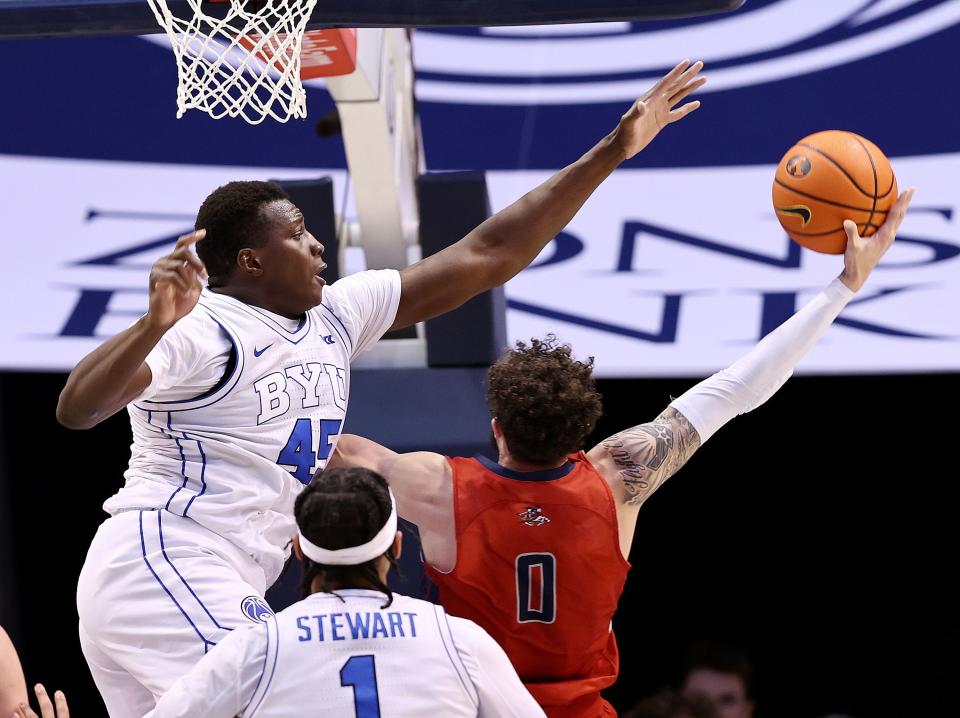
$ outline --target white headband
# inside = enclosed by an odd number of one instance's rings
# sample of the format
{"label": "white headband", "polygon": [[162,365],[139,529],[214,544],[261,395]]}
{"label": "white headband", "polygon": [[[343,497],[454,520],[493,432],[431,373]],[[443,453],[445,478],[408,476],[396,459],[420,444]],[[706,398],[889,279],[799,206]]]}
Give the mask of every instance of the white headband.
{"label": "white headband", "polygon": [[397,530],[397,515],[395,498],[390,490],[391,512],[385,524],[373,538],[361,545],[334,550],[325,549],[309,541],[298,528],[298,536],[302,553],[308,558],[315,562],[325,565],[359,565],[384,554],[394,541]]}

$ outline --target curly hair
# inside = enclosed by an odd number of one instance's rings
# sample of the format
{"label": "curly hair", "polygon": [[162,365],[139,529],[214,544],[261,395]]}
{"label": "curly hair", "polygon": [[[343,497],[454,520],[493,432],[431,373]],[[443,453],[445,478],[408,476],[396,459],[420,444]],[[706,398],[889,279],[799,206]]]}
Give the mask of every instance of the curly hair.
{"label": "curly hair", "polygon": [[582,362],[574,359],[569,344],[558,345],[556,337],[550,333],[543,339],[532,338],[530,345],[520,341],[492,365],[488,371],[487,406],[500,425],[510,452],[518,459],[534,464],[546,464],[558,461],[568,454],[580,450],[602,412],[601,398],[595,387],[592,375],[593,356]]}
{"label": "curly hair", "polygon": [[[372,470],[357,467],[331,469],[319,472],[297,497],[294,508],[295,520],[300,531],[310,542],[329,550],[335,550],[364,544],[375,536],[386,523],[393,507],[387,483],[382,476]],[[372,586],[388,595],[385,607],[392,603],[392,593],[386,583],[381,581],[377,568],[377,557],[359,565],[323,565],[304,557],[300,590],[304,597],[311,594],[314,580],[320,577],[320,591],[335,592],[336,588]],[[393,566],[395,561],[390,548],[384,554]]]}
{"label": "curly hair", "polygon": [[228,280],[236,265],[237,254],[241,249],[262,247],[266,241],[263,232],[265,222],[259,211],[264,205],[280,200],[290,200],[287,194],[277,183],[258,181],[234,181],[217,188],[203,202],[196,217],[195,229],[206,229],[206,236],[196,244],[196,251],[211,278],[211,285],[216,286]]}

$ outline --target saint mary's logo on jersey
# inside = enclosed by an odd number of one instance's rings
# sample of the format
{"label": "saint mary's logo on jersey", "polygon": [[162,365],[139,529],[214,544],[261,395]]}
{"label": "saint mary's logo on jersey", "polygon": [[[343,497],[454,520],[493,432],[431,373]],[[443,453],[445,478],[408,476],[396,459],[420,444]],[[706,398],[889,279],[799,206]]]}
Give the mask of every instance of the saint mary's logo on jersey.
{"label": "saint mary's logo on jersey", "polygon": [[241,604],[241,609],[245,616],[252,621],[257,622],[264,623],[268,617],[274,616],[274,613],[263,599],[258,596],[249,596],[244,598]]}
{"label": "saint mary's logo on jersey", "polygon": [[528,526],[541,526],[550,523],[550,519],[542,513],[542,509],[539,507],[529,507],[525,510],[517,514],[521,523]]}

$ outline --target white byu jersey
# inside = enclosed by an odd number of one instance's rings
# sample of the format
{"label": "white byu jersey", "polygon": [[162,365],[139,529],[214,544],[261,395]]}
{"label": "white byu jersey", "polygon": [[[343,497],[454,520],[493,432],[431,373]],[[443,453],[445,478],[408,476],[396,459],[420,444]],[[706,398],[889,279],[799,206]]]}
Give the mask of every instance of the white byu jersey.
{"label": "white byu jersey", "polygon": [[131,509],[164,509],[193,520],[237,545],[263,568],[267,587],[276,579],[287,556],[289,541],[294,533],[293,506],[297,494],[333,452],[346,412],[350,383],[349,362],[372,345],[392,326],[400,301],[400,276],[395,270],[365,271],[340,279],[323,290],[323,303],[307,312],[301,320],[290,320],[205,288],[196,307],[169,330],[145,360],[154,375],[148,389],[128,406],[134,440],[124,488],[103,504],[108,514]]}
{"label": "white byu jersey", "polygon": [[352,589],[329,593],[317,593],[266,619],[264,624],[237,629],[221,641],[188,674],[177,680],[148,716],[152,718],[196,717],[215,718],[274,718],[312,715],[351,718],[541,716],[545,714],[524,687],[503,651],[485,631],[467,620],[447,616],[440,606],[397,594],[389,607],[382,607],[387,597],[379,591]]}

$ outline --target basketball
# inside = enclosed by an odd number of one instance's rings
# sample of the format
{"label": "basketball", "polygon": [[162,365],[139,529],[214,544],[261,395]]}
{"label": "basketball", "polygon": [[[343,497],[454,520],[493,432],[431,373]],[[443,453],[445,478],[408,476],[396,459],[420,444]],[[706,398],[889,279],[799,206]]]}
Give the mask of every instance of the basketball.
{"label": "basketball", "polygon": [[884,221],[898,194],[896,180],[888,159],[878,147],[865,138],[851,132],[839,130],[828,130],[812,134],[801,139],[784,154],[777,168],[773,188],[773,204],[780,223],[793,240],[814,251],[829,254],[843,254],[848,240],[842,224],[847,219],[854,221],[861,236],[871,236]]}

